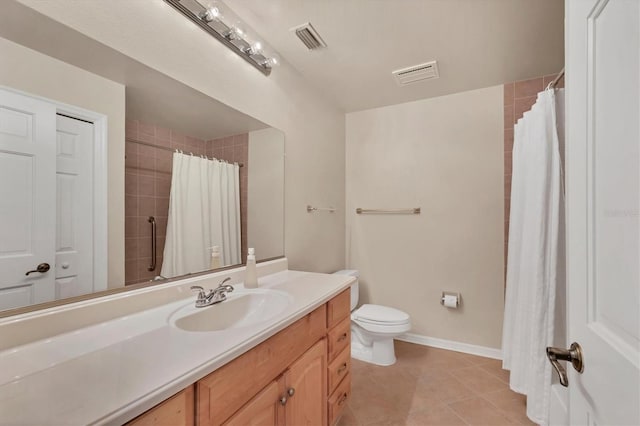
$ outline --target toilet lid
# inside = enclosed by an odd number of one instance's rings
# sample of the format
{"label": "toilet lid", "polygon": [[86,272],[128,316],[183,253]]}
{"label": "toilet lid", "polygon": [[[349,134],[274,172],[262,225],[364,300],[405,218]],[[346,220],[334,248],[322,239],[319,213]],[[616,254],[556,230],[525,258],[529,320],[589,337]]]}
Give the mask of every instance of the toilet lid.
{"label": "toilet lid", "polygon": [[378,305],[364,304],[351,315],[353,320],[382,324],[403,324],[409,322],[409,315],[402,311],[389,307]]}

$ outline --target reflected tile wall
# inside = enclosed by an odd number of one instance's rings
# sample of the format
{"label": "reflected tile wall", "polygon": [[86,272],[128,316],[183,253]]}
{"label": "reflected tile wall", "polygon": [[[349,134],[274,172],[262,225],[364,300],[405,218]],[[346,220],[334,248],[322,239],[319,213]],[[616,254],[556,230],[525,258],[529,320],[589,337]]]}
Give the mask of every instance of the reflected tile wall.
{"label": "reflected tile wall", "polygon": [[[207,142],[163,127],[152,125],[135,120],[128,120],[126,124],[126,138],[151,144],[160,148],[138,144],[127,140],[125,147],[125,285],[149,280],[160,274],[166,234],[171,183],[172,159],[172,152],[159,147],[178,149],[190,153],[245,163],[240,174],[243,254],[246,254],[246,227],[248,144],[248,134],[240,135]],[[147,271],[151,261],[151,226],[148,220],[148,216],[155,216],[157,225],[157,266],[155,271]]]}

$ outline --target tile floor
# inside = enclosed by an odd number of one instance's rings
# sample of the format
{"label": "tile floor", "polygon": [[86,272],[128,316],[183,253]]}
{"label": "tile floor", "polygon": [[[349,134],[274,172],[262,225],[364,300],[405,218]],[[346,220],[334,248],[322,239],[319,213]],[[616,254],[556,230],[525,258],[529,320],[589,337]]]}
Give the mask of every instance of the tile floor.
{"label": "tile floor", "polygon": [[509,373],[501,368],[501,361],[450,351],[402,342],[395,342],[397,363],[389,367],[380,367],[352,359],[352,397],[338,426],[427,425],[533,425],[526,416],[525,397],[509,390],[508,383]]}

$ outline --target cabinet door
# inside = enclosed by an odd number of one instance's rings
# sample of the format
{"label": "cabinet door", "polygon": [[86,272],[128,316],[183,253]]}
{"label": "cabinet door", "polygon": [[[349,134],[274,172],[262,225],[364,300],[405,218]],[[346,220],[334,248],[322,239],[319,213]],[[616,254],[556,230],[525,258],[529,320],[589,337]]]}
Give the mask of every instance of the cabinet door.
{"label": "cabinet door", "polygon": [[285,383],[285,394],[288,398],[285,407],[286,424],[298,426],[305,425],[327,425],[327,350],[326,339],[322,339],[291,365],[284,375]]}
{"label": "cabinet door", "polygon": [[190,426],[194,425],[194,385],[189,387],[170,398],[128,423],[127,426]]}
{"label": "cabinet door", "polygon": [[279,425],[284,425],[283,406],[280,401],[282,390],[282,381],[273,381],[257,395],[236,412],[228,421],[224,423],[224,426],[270,426]]}

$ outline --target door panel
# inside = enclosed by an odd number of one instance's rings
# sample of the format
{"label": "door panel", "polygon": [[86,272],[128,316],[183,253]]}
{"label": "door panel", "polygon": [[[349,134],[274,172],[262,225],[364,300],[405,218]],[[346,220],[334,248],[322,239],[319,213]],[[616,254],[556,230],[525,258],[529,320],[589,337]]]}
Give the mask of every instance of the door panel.
{"label": "door panel", "polygon": [[[638,209],[640,196],[638,127],[628,124],[637,123],[640,115],[637,87],[640,70],[638,63],[638,3],[625,5],[624,1],[611,1],[593,14],[589,28],[593,41],[589,47],[591,58],[589,65],[591,87],[589,105],[592,109],[593,132],[588,138],[588,150],[593,153],[588,191],[589,217],[589,238],[592,242],[589,262],[593,264],[593,270],[589,282],[594,303],[589,312],[589,322],[599,325],[604,336],[615,341],[626,342],[631,348],[622,349],[629,358],[636,356],[639,342],[640,316],[637,307],[640,298],[639,287],[628,283],[638,283],[639,233]],[[620,63],[619,58],[625,58],[625,63]]]}
{"label": "door panel", "polygon": [[640,3],[636,0],[569,0],[567,4],[567,89],[567,148],[566,165],[568,310],[570,341],[576,341],[582,345],[585,367],[583,375],[570,369],[570,420],[572,424],[640,424],[640,266],[640,72]]}
{"label": "door panel", "polygon": [[327,352],[326,339],[322,339],[312,347],[302,356],[292,364],[285,374],[286,393],[293,389],[293,394],[289,396],[288,400],[285,406],[285,413],[286,423],[290,425],[325,425],[327,421]]}
{"label": "door panel", "polygon": [[93,288],[93,165],[93,124],[59,115],[57,119],[56,146],[56,184],[57,188],[56,215],[56,292],[59,296],[70,297],[92,292]]}
{"label": "door panel", "polygon": [[224,423],[224,426],[272,426],[284,424],[283,414],[281,409],[282,405],[278,402],[281,395],[281,383],[274,381],[268,385],[256,396],[233,415],[229,420]]}
{"label": "door panel", "polygon": [[0,89],[0,299],[0,307],[7,309],[54,300],[54,276],[53,272],[37,273],[26,276],[26,272],[35,269],[39,263],[48,263],[54,266],[55,224],[55,179],[55,108],[50,104],[5,90]]}

